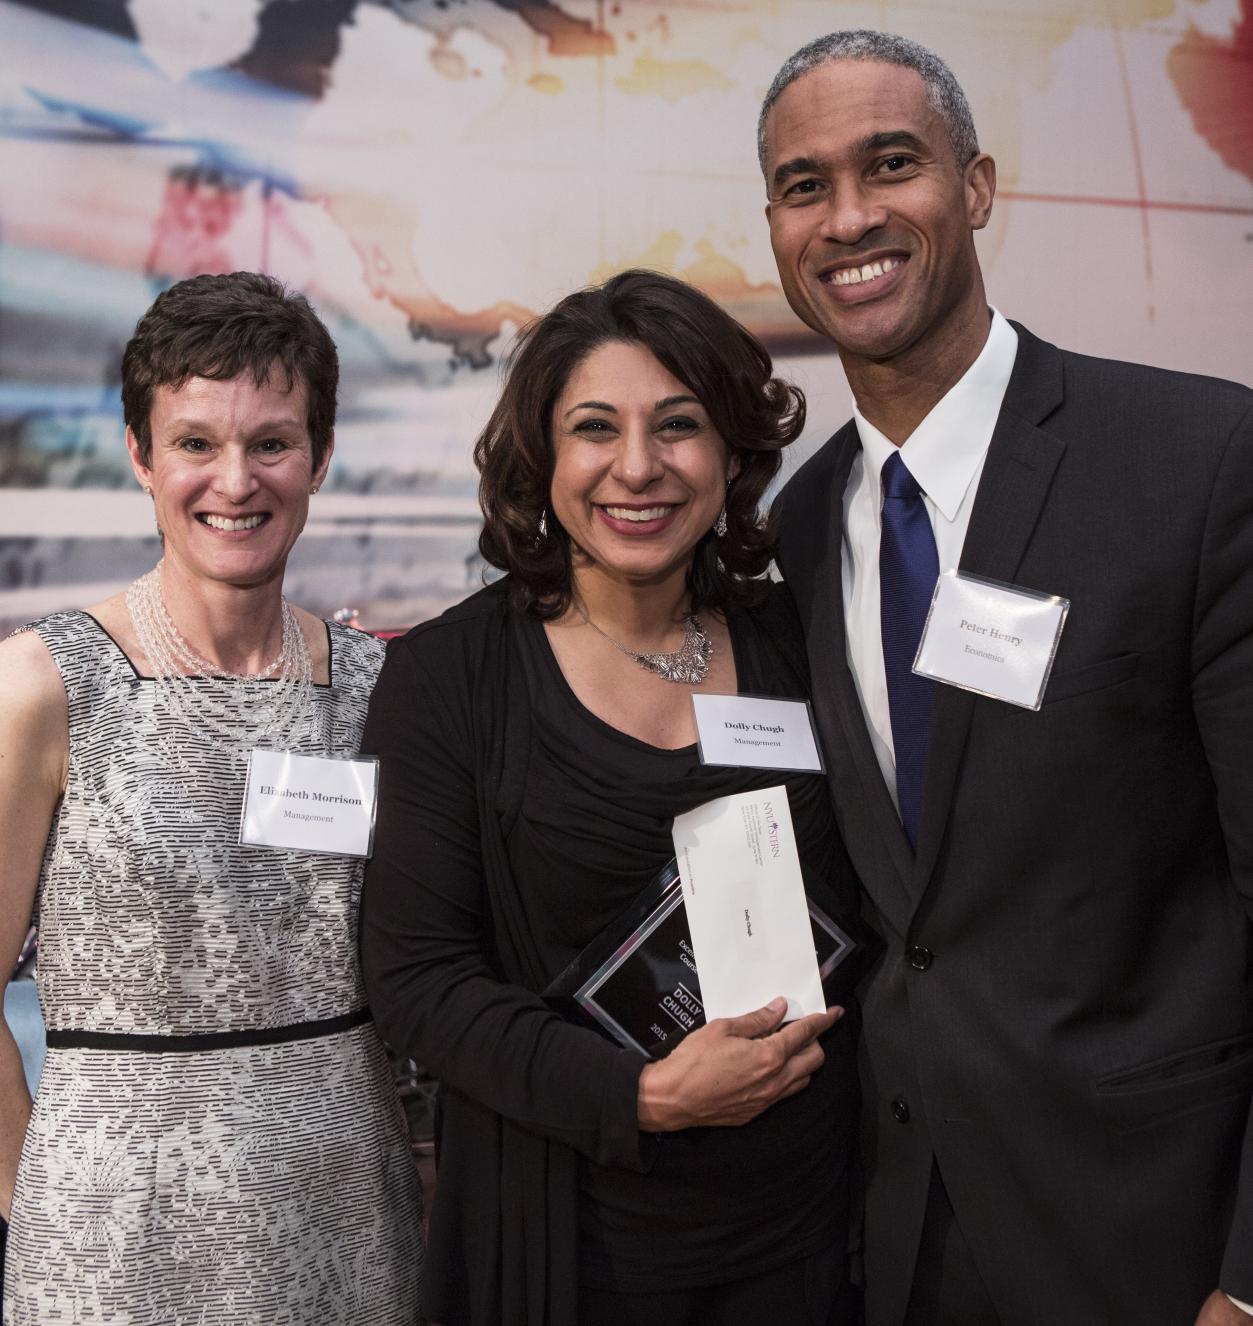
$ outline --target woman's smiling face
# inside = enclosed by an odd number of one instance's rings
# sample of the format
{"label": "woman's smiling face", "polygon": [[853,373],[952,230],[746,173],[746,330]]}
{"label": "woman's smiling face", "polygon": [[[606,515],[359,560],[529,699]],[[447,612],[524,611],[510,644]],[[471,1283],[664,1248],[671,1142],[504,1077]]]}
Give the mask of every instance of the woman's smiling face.
{"label": "woman's smiling face", "polygon": [[613,341],[598,346],[576,365],[554,407],[551,425],[554,460],[550,506],[574,544],[574,569],[589,565],[618,580],[645,582],[660,581],[689,564],[696,545],[716,521],[732,471],[728,447],[689,388],[670,373],[647,348],[635,342]]}
{"label": "woman's smiling face", "polygon": [[311,487],[319,484],[331,457],[329,446],[315,474],[307,418],[307,390],[303,381],[286,391],[280,371],[258,386],[250,372],[227,380],[192,377],[177,390],[162,385],[154,390],[150,415],[151,449],[148,464],[143,462],[137,440],[128,430],[127,441],[137,479],[152,492],[158,524],[165,538],[165,558],[186,576],[246,586],[281,578],[288,554],[305,524]]}

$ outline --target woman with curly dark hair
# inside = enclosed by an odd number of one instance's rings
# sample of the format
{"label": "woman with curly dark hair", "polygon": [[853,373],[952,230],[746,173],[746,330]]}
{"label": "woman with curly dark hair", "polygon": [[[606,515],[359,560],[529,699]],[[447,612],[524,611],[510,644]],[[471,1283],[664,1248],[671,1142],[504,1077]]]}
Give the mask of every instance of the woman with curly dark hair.
{"label": "woman with curly dark hair", "polygon": [[693,1031],[666,1057],[651,1061],[559,1016],[541,996],[554,977],[639,896],[672,855],[672,818],[718,797],[786,783],[803,866],[842,908],[853,907],[854,890],[820,775],[702,764],[690,697],[699,691],[800,697],[809,689],[803,641],[785,590],[764,578],[772,543],[758,504],[805,418],[801,394],[775,377],[765,348],[702,293],[658,273],[632,271],[565,299],[521,334],[499,403],[475,448],[485,522],[479,547],[506,577],[392,644],[371,704],[364,746],[383,760],[376,847],[367,875],[361,943],[374,1016],[392,1044],[430,1067],[444,1084],[438,1185],[427,1268],[427,1316],[451,1326],[850,1322],[844,1262],[856,1093],[852,1033],[835,1010],[784,1024],[782,1002]]}

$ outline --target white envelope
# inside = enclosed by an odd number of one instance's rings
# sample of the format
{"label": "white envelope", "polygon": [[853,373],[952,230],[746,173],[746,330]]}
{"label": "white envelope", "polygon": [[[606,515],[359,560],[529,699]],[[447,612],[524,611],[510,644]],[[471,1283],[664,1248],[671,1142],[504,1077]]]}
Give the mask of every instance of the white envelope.
{"label": "white envelope", "polygon": [[826,1009],[785,785],[717,799],[674,819],[673,838],[704,1007],[708,1018],[736,1016],[754,1010],[780,995],[788,1000],[787,1020]]}

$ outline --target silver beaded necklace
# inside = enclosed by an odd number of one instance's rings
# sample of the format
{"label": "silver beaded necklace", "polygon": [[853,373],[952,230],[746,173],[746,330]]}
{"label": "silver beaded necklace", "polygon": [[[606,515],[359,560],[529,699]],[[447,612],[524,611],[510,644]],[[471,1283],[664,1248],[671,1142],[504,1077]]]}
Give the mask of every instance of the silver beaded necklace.
{"label": "silver beaded necklace", "polygon": [[617,649],[644,669],[659,676],[664,680],[680,684],[699,685],[705,680],[714,652],[714,647],[698,618],[689,612],[684,619],[684,637],[678,649],[668,652],[645,653],[632,650],[615,639],[592,621],[580,605],[575,608],[589,626]]}
{"label": "silver beaded necklace", "polygon": [[[281,648],[273,660],[259,671],[244,674],[226,670],[199,655],[181,635],[165,607],[161,590],[161,564],[128,587],[125,598],[139,644],[147,658],[155,682],[157,703],[193,732],[208,730],[239,752],[261,742],[278,739],[292,744],[307,732],[313,717],[311,655],[293,610],[285,598],[281,604]],[[197,680],[231,683],[211,686],[197,685]]]}

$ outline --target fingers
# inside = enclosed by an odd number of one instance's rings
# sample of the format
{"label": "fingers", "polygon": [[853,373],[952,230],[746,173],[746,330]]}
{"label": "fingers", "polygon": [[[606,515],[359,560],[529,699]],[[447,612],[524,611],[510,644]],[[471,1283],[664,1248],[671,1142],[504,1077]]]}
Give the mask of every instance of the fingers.
{"label": "fingers", "polygon": [[752,1039],[772,1033],[778,1028],[786,1012],[787,1000],[781,997],[775,997],[763,1007],[737,1017],[716,1020],[726,1034]]}
{"label": "fingers", "polygon": [[828,1010],[824,1013],[808,1015],[784,1026],[773,1034],[772,1040],[777,1042],[789,1058],[831,1028],[843,1015],[844,1009],[837,1007]]}

